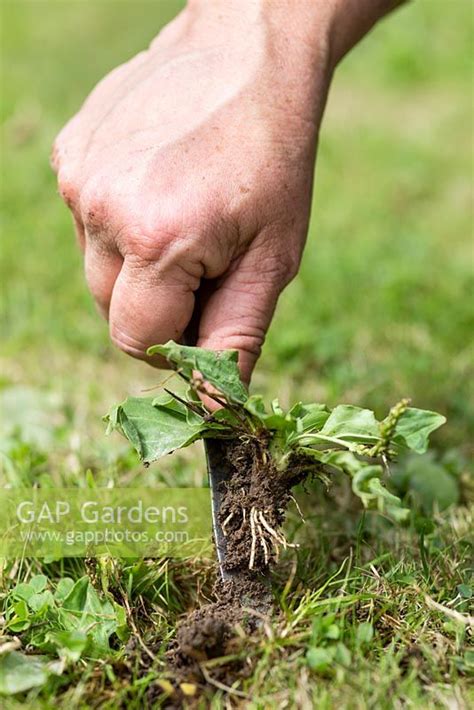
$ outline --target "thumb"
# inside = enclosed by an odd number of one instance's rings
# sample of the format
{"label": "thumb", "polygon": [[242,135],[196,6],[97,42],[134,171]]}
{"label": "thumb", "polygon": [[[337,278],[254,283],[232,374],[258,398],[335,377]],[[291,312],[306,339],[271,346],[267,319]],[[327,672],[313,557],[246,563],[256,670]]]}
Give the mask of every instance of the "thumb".
{"label": "thumb", "polygon": [[257,246],[244,254],[218,282],[216,288],[207,299],[202,311],[199,325],[198,346],[213,350],[235,349],[239,354],[239,366],[243,381],[248,384],[256,362],[258,358],[281,291],[294,275],[294,271],[286,259],[267,252],[264,257]]}

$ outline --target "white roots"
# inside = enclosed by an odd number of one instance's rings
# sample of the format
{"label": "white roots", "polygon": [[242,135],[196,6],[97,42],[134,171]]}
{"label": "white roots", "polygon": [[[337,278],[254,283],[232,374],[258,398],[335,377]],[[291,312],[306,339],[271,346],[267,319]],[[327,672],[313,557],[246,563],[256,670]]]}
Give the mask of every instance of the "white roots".
{"label": "white roots", "polygon": [[[250,570],[254,569],[258,546],[262,547],[265,565],[268,565],[270,561],[270,550],[272,545],[274,551],[276,560],[278,561],[281,547],[285,549],[290,548],[298,548],[297,544],[288,542],[282,532],[273,528],[269,523],[262,510],[252,507],[250,510],[249,518],[251,537],[251,545],[249,562],[248,566]],[[231,512],[227,517],[222,524],[222,533],[226,536],[226,528],[234,517],[236,512]],[[242,507],[242,525],[246,525],[247,515],[246,510]]]}

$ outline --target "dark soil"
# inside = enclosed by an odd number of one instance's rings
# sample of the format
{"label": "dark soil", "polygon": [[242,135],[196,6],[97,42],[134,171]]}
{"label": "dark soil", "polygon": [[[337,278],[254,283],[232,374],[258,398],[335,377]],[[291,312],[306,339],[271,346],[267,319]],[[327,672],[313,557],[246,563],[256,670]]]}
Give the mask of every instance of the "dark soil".
{"label": "dark soil", "polygon": [[[266,522],[274,531],[279,531],[284,521],[286,509],[290,500],[291,488],[306,477],[306,471],[302,462],[293,461],[285,475],[278,471],[269,453],[266,438],[262,436],[227,443],[222,447],[223,455],[231,470],[228,480],[221,484],[223,488],[219,519],[221,526],[226,523],[226,553],[224,569],[230,573],[245,572],[249,570],[252,533],[250,522],[250,514],[253,509],[263,514]],[[275,558],[275,548],[268,544],[268,557],[266,561],[263,545],[259,542],[256,546],[254,563],[251,570],[265,574]]]}
{"label": "dark soil", "polygon": [[[279,534],[290,498],[291,488],[306,477],[307,471],[303,461],[294,461],[289,468],[291,474],[282,475],[276,468],[268,452],[267,439],[263,436],[222,442],[217,450],[222,457],[221,465],[226,471],[225,480],[220,483],[221,503],[219,521],[225,529],[225,580],[217,582],[214,589],[215,601],[195,611],[179,625],[175,640],[167,652],[170,669],[177,680],[205,684],[212,674],[212,680],[229,686],[238,677],[242,678],[252,670],[242,638],[255,632],[272,610],[272,598],[269,575],[270,569],[278,554],[277,540],[261,523],[260,513],[270,529]],[[234,656],[233,660],[223,664],[214,665],[207,675],[203,670],[206,661],[224,656]]]}

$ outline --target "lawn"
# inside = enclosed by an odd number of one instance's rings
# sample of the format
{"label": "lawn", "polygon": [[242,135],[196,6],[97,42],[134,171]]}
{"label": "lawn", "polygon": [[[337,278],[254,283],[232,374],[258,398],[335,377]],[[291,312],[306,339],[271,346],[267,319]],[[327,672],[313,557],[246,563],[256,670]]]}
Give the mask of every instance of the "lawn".
{"label": "lawn", "polygon": [[[472,384],[473,281],[472,266],[472,8],[468,0],[419,0],[386,19],[344,62],[336,73],[321,134],[310,234],[300,274],[283,295],[254,378],[253,390],[288,405],[298,399],[365,406],[383,415],[390,405],[408,395],[416,406],[441,412],[449,421],[433,438],[434,454],[403,463],[416,513],[404,528],[363,513],[343,481],[329,491],[315,484],[297,494],[308,524],[290,514],[286,534],[300,543],[298,553],[287,551],[273,577],[278,612],[257,636],[236,642],[236,660],[250,658],[245,676],[228,692],[210,683],[188,701],[218,708],[229,702],[249,707],[393,708],[467,708],[474,700],[468,681],[474,667],[468,619],[472,594],[472,486],[468,466],[474,420]],[[163,375],[116,352],[86,290],[67,211],[61,204],[47,160],[53,136],[103,74],[144,47],[181,5],[172,1],[11,1],[2,3],[2,339],[0,387],[0,485],[22,484],[100,486],[206,485],[204,458],[198,444],[145,470],[119,436],[105,437],[102,416],[112,404],[160,383]],[[71,645],[61,675],[27,657],[22,675],[38,677],[35,687],[4,699],[4,706],[140,708],[164,703],[171,687],[164,656],[179,617],[209,597],[214,575],[212,562],[197,559],[145,561],[72,559],[56,562],[26,559],[0,565],[0,598],[3,608],[0,659],[14,652],[38,651],[33,638],[57,631],[55,614],[26,609],[26,619],[11,622],[16,584],[25,582],[60,597],[65,577],[76,581],[89,574],[90,593],[103,605],[112,604],[113,639],[94,657]],[[51,645],[45,647],[49,664],[58,662]]]}

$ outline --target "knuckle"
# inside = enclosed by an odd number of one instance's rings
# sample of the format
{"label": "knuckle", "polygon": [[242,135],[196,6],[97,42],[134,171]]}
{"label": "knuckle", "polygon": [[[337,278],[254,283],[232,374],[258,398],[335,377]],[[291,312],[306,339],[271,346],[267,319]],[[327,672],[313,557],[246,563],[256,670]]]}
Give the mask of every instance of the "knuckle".
{"label": "knuckle", "polygon": [[302,250],[299,239],[290,239],[289,241],[280,233],[275,235],[266,235],[255,244],[253,261],[259,267],[255,269],[254,277],[263,284],[271,284],[276,286],[281,290],[295,277],[298,272],[301,260]]}
{"label": "knuckle", "polygon": [[140,223],[127,223],[126,236],[127,248],[133,256],[135,260],[143,265],[154,263],[159,260],[162,266],[174,264],[182,264],[192,259],[196,251],[196,240],[191,236],[184,233],[176,223],[159,221],[152,225]]}
{"label": "knuckle", "polygon": [[86,185],[81,194],[80,202],[81,204],[81,214],[84,225],[90,235],[102,230],[107,222],[108,207],[107,198],[104,192],[104,188],[96,181],[86,183]]}
{"label": "knuckle", "polygon": [[61,197],[68,207],[72,208],[78,203],[79,195],[79,190],[77,181],[71,174],[61,169],[58,174],[58,190]]}
{"label": "knuckle", "polygon": [[293,255],[286,251],[282,253],[277,252],[266,258],[261,261],[259,268],[260,279],[264,283],[270,282],[282,288],[292,280],[298,271],[299,263],[299,259],[294,258]]}

